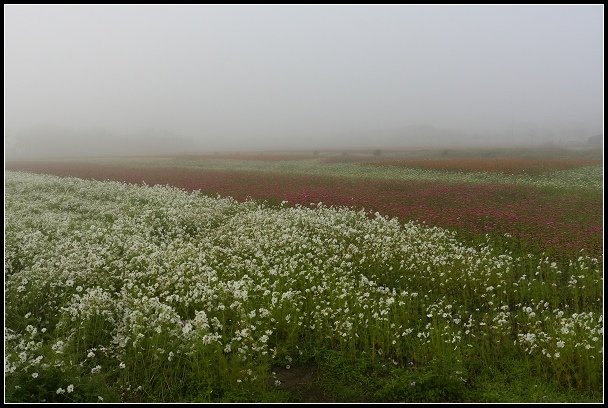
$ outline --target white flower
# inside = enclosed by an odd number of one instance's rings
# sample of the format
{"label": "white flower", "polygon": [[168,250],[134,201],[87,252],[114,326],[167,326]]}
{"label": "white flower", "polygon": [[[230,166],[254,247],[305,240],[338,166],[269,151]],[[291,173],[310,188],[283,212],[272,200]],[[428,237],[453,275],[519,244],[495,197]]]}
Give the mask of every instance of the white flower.
{"label": "white flower", "polygon": [[56,394],[64,394],[65,392],[66,391],[62,388],[58,388],[56,391]]}
{"label": "white flower", "polygon": [[119,364],[119,368],[124,369],[126,366],[124,362],[122,362]]}
{"label": "white flower", "polygon": [[557,347],[559,348],[563,348],[565,344],[563,340],[562,342],[561,340],[557,342]]}
{"label": "white flower", "polygon": [[36,378],[40,375],[36,372],[34,372],[33,374],[32,372],[32,377],[35,378]]}
{"label": "white flower", "polygon": [[56,342],[56,343],[52,345],[52,349],[57,353],[62,353],[62,350],[64,346],[64,342],[60,340]]}
{"label": "white flower", "polygon": [[74,386],[75,385],[72,384],[68,385],[67,390],[68,394],[69,393],[73,392],[74,388]]}

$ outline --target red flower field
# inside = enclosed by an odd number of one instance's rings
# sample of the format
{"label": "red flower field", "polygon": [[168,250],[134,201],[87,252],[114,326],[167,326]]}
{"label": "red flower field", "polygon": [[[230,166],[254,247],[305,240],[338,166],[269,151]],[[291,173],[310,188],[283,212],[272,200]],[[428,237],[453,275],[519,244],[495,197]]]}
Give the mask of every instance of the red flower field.
{"label": "red flower field", "polygon": [[114,180],[132,183],[171,185],[191,191],[196,190],[243,200],[249,197],[277,202],[286,200],[291,204],[307,204],[322,202],[328,205],[352,206],[378,212],[405,220],[419,220],[429,225],[451,228],[477,235],[488,233],[510,234],[531,246],[566,256],[575,256],[582,249],[593,255],[602,255],[602,199],[601,192],[578,194],[541,190],[533,187],[498,184],[460,184],[432,182],[376,180],[372,182],[331,177],[231,171],[218,171],[176,168],[131,168],[118,166],[83,163],[33,162],[7,163],[7,169],[27,171],[100,180]]}

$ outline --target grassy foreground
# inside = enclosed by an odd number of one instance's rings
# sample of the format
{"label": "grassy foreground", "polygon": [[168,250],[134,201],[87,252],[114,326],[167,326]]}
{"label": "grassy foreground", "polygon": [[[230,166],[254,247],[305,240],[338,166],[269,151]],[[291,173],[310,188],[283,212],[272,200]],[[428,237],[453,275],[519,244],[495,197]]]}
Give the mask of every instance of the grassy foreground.
{"label": "grassy foreground", "polygon": [[565,261],[496,248],[490,241],[473,246],[460,242],[449,231],[343,209],[265,206],[255,202],[240,203],[166,187],[147,187],[9,172],[6,179],[5,287],[6,397],[8,401],[469,401],[600,401],[602,397],[603,323],[602,260],[583,256]]}

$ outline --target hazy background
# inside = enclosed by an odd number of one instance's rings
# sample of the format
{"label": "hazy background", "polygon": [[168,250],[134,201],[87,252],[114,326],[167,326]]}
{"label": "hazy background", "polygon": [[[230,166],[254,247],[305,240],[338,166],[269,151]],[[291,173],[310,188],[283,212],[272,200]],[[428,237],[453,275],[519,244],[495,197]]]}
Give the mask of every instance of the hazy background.
{"label": "hazy background", "polygon": [[5,142],[7,156],[139,154],[226,150],[444,146],[533,144],[586,142],[588,137],[603,133],[603,6],[116,6],[11,6],[4,6]]}

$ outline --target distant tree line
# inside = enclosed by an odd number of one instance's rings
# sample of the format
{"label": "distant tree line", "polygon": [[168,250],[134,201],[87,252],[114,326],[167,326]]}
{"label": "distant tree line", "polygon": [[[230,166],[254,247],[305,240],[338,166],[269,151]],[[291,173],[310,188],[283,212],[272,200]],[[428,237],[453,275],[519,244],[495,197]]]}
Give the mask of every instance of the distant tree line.
{"label": "distant tree line", "polygon": [[593,136],[588,139],[588,143],[594,145],[602,145],[603,141],[603,134],[598,134]]}

